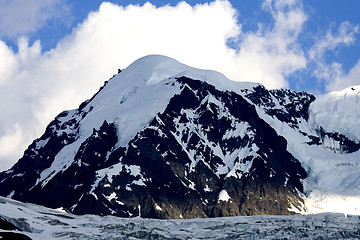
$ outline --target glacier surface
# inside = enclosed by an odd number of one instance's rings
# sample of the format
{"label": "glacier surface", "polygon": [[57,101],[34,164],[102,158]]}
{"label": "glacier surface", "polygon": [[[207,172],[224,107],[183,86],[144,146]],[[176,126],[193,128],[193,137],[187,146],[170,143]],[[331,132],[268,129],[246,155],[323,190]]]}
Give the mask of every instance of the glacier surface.
{"label": "glacier surface", "polygon": [[[6,198],[0,197],[0,221],[0,238],[6,234],[15,234],[32,239],[113,239],[218,239],[316,239],[360,239],[360,216],[345,216],[341,214],[327,213],[311,215],[275,216],[249,216],[218,218],[178,220],[165,220],[137,218],[121,218],[110,216],[83,215],[83,216],[74,215],[60,211],[32,204],[23,203]],[[9,230],[3,229],[1,224],[4,220],[17,228],[19,230]]]}

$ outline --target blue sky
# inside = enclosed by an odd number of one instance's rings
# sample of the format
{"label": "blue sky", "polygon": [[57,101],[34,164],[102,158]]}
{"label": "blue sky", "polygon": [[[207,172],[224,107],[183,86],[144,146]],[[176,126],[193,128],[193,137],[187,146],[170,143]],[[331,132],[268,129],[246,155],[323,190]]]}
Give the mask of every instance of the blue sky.
{"label": "blue sky", "polygon": [[136,59],[149,54],[163,54],[195,67],[220,71],[234,81],[257,81],[269,88],[289,88],[299,91],[309,91],[316,94],[322,94],[360,84],[360,0],[245,0],[189,1],[185,2],[175,1],[137,1],[121,0],[104,2],[97,0],[14,0],[0,2],[0,102],[7,103],[0,106],[0,123],[0,170],[10,167],[21,155],[26,146],[43,132],[46,125],[60,112],[66,109],[76,108],[82,101],[91,97],[105,81],[121,68],[125,68]]}

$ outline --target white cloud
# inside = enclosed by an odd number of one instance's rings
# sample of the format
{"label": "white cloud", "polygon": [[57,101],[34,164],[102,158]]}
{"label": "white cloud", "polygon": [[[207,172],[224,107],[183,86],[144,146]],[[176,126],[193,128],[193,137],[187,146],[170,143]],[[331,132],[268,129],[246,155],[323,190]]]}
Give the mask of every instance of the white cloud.
{"label": "white cloud", "polygon": [[316,43],[309,52],[310,61],[311,60],[317,58],[324,58],[324,55],[326,51],[333,50],[338,47],[342,45],[349,45],[354,43],[355,39],[355,34],[358,32],[359,28],[358,26],[354,26],[349,22],[346,21],[341,23],[337,30],[337,31],[336,35],[334,35],[331,28],[327,31],[325,36],[318,40]]}
{"label": "white cloud", "polygon": [[263,9],[272,15],[274,22],[272,27],[263,29],[261,26],[257,32],[243,33],[244,37],[239,44],[239,53],[233,56],[233,59],[227,61],[232,64],[230,69],[224,69],[233,80],[260,82],[269,88],[275,88],[288,87],[288,83],[286,77],[294,71],[305,68],[306,64],[306,59],[302,50],[297,43],[298,36],[307,17],[304,12],[300,1],[292,0],[283,0],[279,1],[267,0],[262,5]]}
{"label": "white cloud", "polygon": [[[353,45],[356,39],[355,35],[359,32],[359,26],[352,25],[352,24],[346,21],[341,23],[337,30],[334,34],[331,28],[327,31],[325,35],[320,37],[308,52],[309,62],[315,63],[314,76],[320,81],[325,81],[327,90],[331,91],[344,89],[352,84],[356,84],[354,72],[355,73],[359,67],[354,66],[354,69],[349,72],[348,75],[344,73],[342,65],[338,62],[335,61],[331,62],[327,61],[326,55],[329,51],[333,51],[343,46],[348,46]],[[360,83],[359,79],[357,79],[357,84]]]}
{"label": "white cloud", "polygon": [[347,87],[353,86],[360,85],[360,58],[357,63],[346,73],[341,69],[341,64],[340,66],[336,66],[338,72],[334,73],[335,77],[329,82],[327,86],[327,90],[332,91],[338,91],[343,89]]}
{"label": "white cloud", "polygon": [[[6,169],[18,159],[27,145],[44,131],[46,126],[54,116],[63,110],[76,107],[84,100],[91,97],[103,83],[119,68],[124,68],[136,59],[148,54],[163,54],[195,67],[218,70],[224,73],[232,80],[263,82],[268,88],[287,87],[286,77],[294,71],[305,67],[306,60],[302,51],[296,43],[298,35],[306,18],[301,5],[297,0],[265,1],[262,8],[274,18],[273,26],[261,27],[256,32],[242,33],[237,21],[237,13],[228,1],[219,0],[208,4],[197,5],[192,7],[183,1],[174,7],[166,6],[158,8],[148,2],[143,6],[130,5],[123,7],[108,3],[102,3],[98,11],[90,13],[87,19],[68,36],[61,40],[55,48],[45,53],[41,52],[41,45],[38,40],[29,46],[26,38],[19,38],[19,53],[14,53],[5,43],[0,41],[0,102],[9,104],[0,104],[0,126],[0,170]],[[229,38],[238,39],[239,51],[228,47],[226,43]]]}
{"label": "white cloud", "polygon": [[0,37],[5,37],[14,38],[30,33],[32,33],[44,26],[48,20],[55,18],[60,18],[67,13],[69,9],[63,0],[25,0],[27,1],[19,0],[4,0],[0,2]]}

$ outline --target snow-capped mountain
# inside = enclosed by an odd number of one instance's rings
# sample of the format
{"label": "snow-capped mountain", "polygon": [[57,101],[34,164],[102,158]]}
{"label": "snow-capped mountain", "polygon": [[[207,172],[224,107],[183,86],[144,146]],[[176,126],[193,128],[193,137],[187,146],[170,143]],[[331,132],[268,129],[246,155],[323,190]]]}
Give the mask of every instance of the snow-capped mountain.
{"label": "snow-capped mountain", "polygon": [[[349,102],[359,109],[357,87],[317,98],[311,94],[286,90],[267,90],[261,84],[233,82],[218,72],[195,69],[163,56],[153,55],[138,60],[112,78],[89,100],[80,105],[78,109],[62,112],[51,122],[42,136],[31,144],[22,157],[11,169],[0,174],[0,195],[53,208],[62,207],[76,214],[92,213],[102,215],[114,215],[123,217],[184,218],[268,214],[290,214],[294,212],[320,212],[328,204],[336,206],[343,199],[356,201],[359,194],[359,131],[355,127],[359,111],[351,112]],[[347,204],[347,209],[335,210],[357,213],[356,205]],[[334,117],[341,108],[344,114]],[[355,121],[347,124],[348,119]]]}

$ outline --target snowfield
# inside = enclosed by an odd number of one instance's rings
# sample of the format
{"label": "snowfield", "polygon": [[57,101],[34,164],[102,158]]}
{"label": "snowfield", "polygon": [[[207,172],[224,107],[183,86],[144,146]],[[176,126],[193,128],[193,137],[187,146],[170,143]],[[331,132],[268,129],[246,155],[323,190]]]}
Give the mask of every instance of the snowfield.
{"label": "snowfield", "polygon": [[[346,216],[342,214],[326,213],[310,215],[276,216],[250,216],[203,219],[177,220],[164,220],[136,218],[119,218],[111,216],[103,216],[88,215],[78,216],[32,204],[28,204],[0,197],[0,239],[6,233],[22,234],[33,239],[148,239],[360,239],[360,216]],[[21,230],[2,230],[1,220],[5,220]]]}

